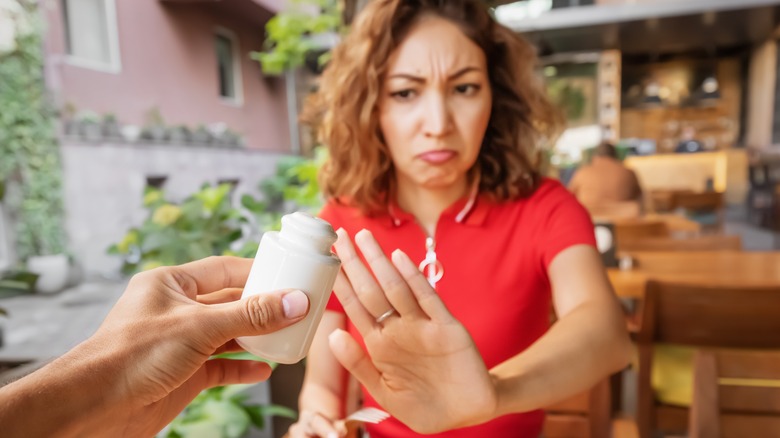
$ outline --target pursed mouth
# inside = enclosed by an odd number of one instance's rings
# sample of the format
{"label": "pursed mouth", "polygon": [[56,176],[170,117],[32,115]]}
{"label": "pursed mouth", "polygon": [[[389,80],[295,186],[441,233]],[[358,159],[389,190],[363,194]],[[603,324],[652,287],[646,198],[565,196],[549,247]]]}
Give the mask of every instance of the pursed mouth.
{"label": "pursed mouth", "polygon": [[434,150],[432,151],[428,151],[417,155],[417,159],[418,158],[426,162],[434,164],[443,163],[448,161],[455,157],[458,154],[454,151],[450,150]]}

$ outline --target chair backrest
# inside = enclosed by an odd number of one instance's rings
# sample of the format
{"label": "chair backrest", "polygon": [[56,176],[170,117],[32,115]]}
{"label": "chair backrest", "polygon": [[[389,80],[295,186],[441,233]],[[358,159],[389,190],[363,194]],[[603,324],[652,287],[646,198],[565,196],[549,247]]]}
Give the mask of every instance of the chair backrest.
{"label": "chair backrest", "polygon": [[621,241],[634,240],[641,238],[656,237],[669,237],[670,233],[669,229],[666,223],[662,221],[631,220],[614,221],[615,236],[619,246]]}
{"label": "chair backrest", "polygon": [[607,202],[595,204],[584,204],[594,221],[612,221],[616,219],[637,218],[641,215],[641,206],[639,202],[635,201],[626,201],[624,202]]}
{"label": "chair backrest", "polygon": [[677,192],[672,195],[672,201],[671,201],[673,208],[680,208],[693,211],[719,211],[723,206],[724,199],[722,192],[709,191],[707,192]]}
{"label": "chair backrest", "polygon": [[740,236],[736,235],[706,235],[683,238],[669,238],[665,237],[645,238],[627,239],[619,242],[620,249],[624,251],[700,251],[723,250],[733,250],[737,251],[742,249],[742,241]]}
{"label": "chair backrest", "polygon": [[780,348],[780,286],[762,287],[753,286],[733,287],[710,285],[676,284],[648,281],[642,313],[642,325],[638,334],[638,342],[648,344],[656,342],[724,348]]}
{"label": "chair backrest", "polygon": [[547,438],[593,438],[609,436],[612,427],[611,414],[611,397],[610,378],[607,377],[589,390],[550,406],[545,409],[546,414],[543,435]]}
{"label": "chair backrest", "polygon": [[689,438],[697,438],[743,437],[758,436],[768,438],[780,438],[780,351],[698,350],[694,360],[694,385],[689,426]]}
{"label": "chair backrest", "polygon": [[667,343],[701,347],[755,349],[780,349],[780,319],[777,314],[780,307],[780,286],[762,287],[732,287],[712,285],[676,284],[648,281],[643,305],[641,326],[637,335],[639,355],[639,372],[637,380],[637,427],[641,438],[648,438],[654,436],[658,427],[667,430],[671,427],[677,428],[681,422],[683,429],[689,420],[686,416],[670,425],[675,411],[657,406],[651,384],[653,348],[654,343]]}

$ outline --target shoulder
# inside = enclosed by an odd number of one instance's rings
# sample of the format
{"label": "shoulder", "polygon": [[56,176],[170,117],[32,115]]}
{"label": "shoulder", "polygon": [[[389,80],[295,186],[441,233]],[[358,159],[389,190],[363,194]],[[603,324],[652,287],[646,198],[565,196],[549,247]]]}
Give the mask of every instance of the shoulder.
{"label": "shoulder", "polygon": [[577,221],[581,218],[589,218],[587,212],[577,199],[560,181],[550,178],[543,178],[539,185],[534,192],[525,198],[515,201],[516,207],[523,210],[525,218],[539,227],[546,228],[553,221],[569,220]]}
{"label": "shoulder", "polygon": [[554,206],[562,202],[567,203],[573,203],[578,204],[577,200],[571,192],[559,181],[545,176],[542,180],[536,190],[527,198],[529,203],[537,207],[549,207]]}
{"label": "shoulder", "polygon": [[390,220],[385,216],[370,216],[365,214],[358,208],[337,200],[328,200],[318,215],[318,216],[332,225],[334,229],[343,228],[351,233],[364,228],[373,230],[377,226]]}
{"label": "shoulder", "polygon": [[319,213],[318,216],[326,221],[331,222],[336,229],[336,223],[340,223],[346,221],[354,220],[362,216],[359,210],[344,203],[339,202],[336,200],[332,199],[327,201]]}

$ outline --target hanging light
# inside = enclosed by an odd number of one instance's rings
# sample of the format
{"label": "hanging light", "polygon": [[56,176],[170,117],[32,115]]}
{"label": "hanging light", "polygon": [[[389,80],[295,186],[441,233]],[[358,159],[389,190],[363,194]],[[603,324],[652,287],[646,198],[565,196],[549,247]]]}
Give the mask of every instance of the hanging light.
{"label": "hanging light", "polygon": [[642,100],[642,104],[660,104],[662,101],[659,94],[660,92],[660,86],[654,79],[646,85],[644,89],[644,96]]}
{"label": "hanging light", "polygon": [[719,87],[719,83],[713,74],[704,79],[701,87],[703,92],[702,99],[716,99],[720,97]]}

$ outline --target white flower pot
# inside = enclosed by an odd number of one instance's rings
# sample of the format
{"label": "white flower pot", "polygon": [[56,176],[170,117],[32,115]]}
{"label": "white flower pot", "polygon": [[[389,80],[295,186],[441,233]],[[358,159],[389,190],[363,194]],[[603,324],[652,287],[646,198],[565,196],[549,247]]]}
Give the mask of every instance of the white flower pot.
{"label": "white flower pot", "polygon": [[58,254],[54,255],[36,256],[30,257],[27,261],[27,269],[31,272],[38,274],[39,276],[35,286],[36,292],[46,294],[51,294],[61,291],[66,285],[68,279],[69,265],[68,257],[64,254]]}

